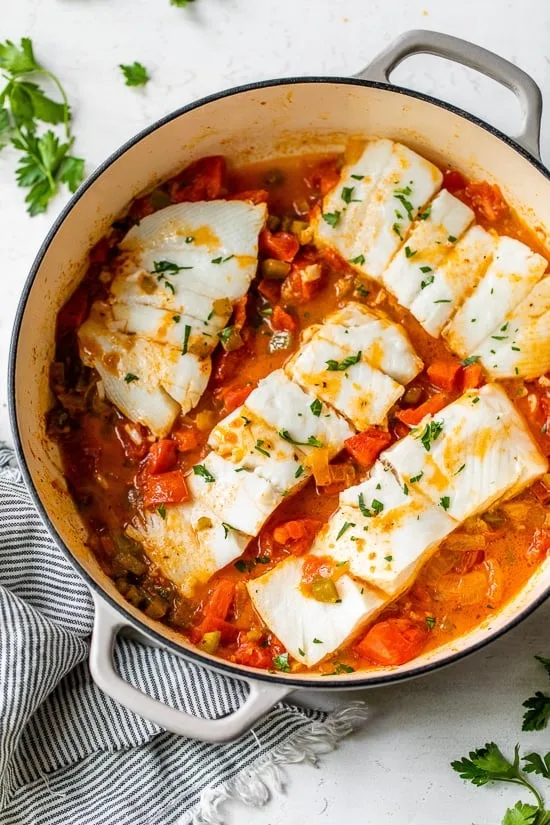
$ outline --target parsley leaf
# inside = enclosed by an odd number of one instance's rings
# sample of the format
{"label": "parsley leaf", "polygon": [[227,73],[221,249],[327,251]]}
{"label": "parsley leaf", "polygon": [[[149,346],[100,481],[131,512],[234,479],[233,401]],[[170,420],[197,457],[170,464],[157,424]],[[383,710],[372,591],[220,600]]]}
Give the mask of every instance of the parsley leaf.
{"label": "parsley leaf", "polygon": [[412,257],[417,254],[417,250],[412,250],[409,246],[405,246],[405,254],[407,259],[411,258]]}
{"label": "parsley leaf", "polygon": [[523,717],[522,731],[542,730],[546,727],[550,718],[550,697],[538,690],[534,696],[530,697],[523,703],[523,707],[528,709]]}
{"label": "parsley leaf", "polygon": [[541,821],[536,817],[540,809],[536,806],[518,801],[514,807],[507,810],[502,821],[501,825],[534,825]]}
{"label": "parsley leaf", "polygon": [[322,216],[323,220],[329,225],[334,228],[338,225],[341,215],[341,211],[336,210],[332,213],[323,213]]}
{"label": "parsley leaf", "polygon": [[186,354],[188,351],[188,345],[189,339],[191,332],[191,326],[187,324],[186,324],[184,328],[184,337],[182,349],[182,354]]}
{"label": "parsley leaf", "polygon": [[537,753],[533,752],[523,757],[524,766],[523,769],[526,773],[533,773],[541,775],[545,778],[550,779],[550,751],[543,757]]}
{"label": "parsley leaf", "polygon": [[444,496],[440,498],[440,505],[446,512],[449,508],[450,504],[450,497],[448,496]]}
{"label": "parsley leaf", "polygon": [[539,656],[535,656],[535,659],[542,664],[546,671],[549,676],[550,676],[550,659]]}
{"label": "parsley leaf", "polygon": [[193,470],[194,474],[203,478],[207,483],[211,483],[215,482],[215,478],[208,470],[204,465],[194,465]]}
{"label": "parsley leaf", "polygon": [[139,380],[139,377],[136,375],[131,373],[127,373],[125,376],[125,382],[128,383],[128,384]]}
{"label": "parsley leaf", "polygon": [[284,652],[286,653],[280,654],[273,658],[273,665],[275,669],[284,672],[290,672],[289,656],[288,652]]}
{"label": "parsley leaf", "polygon": [[350,204],[352,202],[356,202],[359,200],[353,198],[354,187],[343,187],[341,194],[341,198],[346,204]]}
{"label": "parsley leaf", "polygon": [[503,755],[495,743],[487,743],[484,748],[480,748],[469,753],[469,758],[464,757],[451,763],[451,767],[458,773],[462,779],[468,780],[477,786],[482,786],[491,781],[510,781],[517,780],[519,776],[519,745],[515,749],[514,763],[512,763]]}
{"label": "parsley leaf", "polygon": [[131,64],[118,64],[124,76],[126,85],[131,87],[142,86],[148,82],[150,78],[146,68],[142,64],[137,61]]}
{"label": "parsley leaf", "polygon": [[428,616],[425,618],[425,622],[429,629],[432,631],[436,624],[436,618],[432,616]]}
{"label": "parsley leaf", "polygon": [[480,356],[478,355],[473,355],[464,359],[460,362],[462,366],[468,366],[472,364],[476,363],[480,360]]}
{"label": "parsley leaf", "polygon": [[310,409],[314,416],[318,417],[321,415],[322,409],[322,404],[320,400],[319,399],[315,399],[310,405]]}
{"label": "parsley leaf", "polygon": [[259,439],[261,440],[257,440],[254,446],[254,449],[263,455],[267,457],[270,457],[270,453],[266,450],[263,448],[264,442],[265,444],[264,440]]}
{"label": "parsley leaf", "polygon": [[[19,47],[10,41],[0,44],[0,67],[6,74],[7,83],[0,93],[0,149],[9,143],[21,153],[16,171],[16,178],[18,185],[29,190],[25,199],[27,210],[31,216],[44,212],[53,196],[58,192],[60,184],[66,184],[71,192],[76,191],[84,176],[84,161],[69,154],[74,141],[70,128],[71,114],[66,94],[58,78],[35,60],[32,42],[29,38],[22,38]],[[62,141],[51,129],[39,136],[37,132],[37,122],[63,125],[64,137]],[[39,75],[55,87],[61,100],[55,100],[49,97],[35,81]],[[33,82],[29,81],[28,75],[33,75]]]}
{"label": "parsley leaf", "polygon": [[327,371],[345,371],[349,367],[357,363],[361,360],[362,355],[362,351],[358,351],[355,355],[351,355],[339,362],[333,359],[326,360],[327,367]]}
{"label": "parsley leaf", "polygon": [[195,0],[170,0],[170,4],[176,7],[183,8],[187,7],[188,3],[195,2]]}
{"label": "parsley leaf", "polygon": [[165,520],[166,516],[166,508],[164,504],[161,504],[157,509],[157,511],[163,520]]}
{"label": "parsley leaf", "polygon": [[346,521],[342,527],[339,531],[336,537],[336,540],[338,540],[344,535],[347,530],[355,526],[355,524],[351,522]]}
{"label": "parsley leaf", "polygon": [[355,257],[351,259],[348,259],[349,262],[353,264],[359,265],[363,265],[365,263],[366,259],[364,255],[360,254]]}
{"label": "parsley leaf", "polygon": [[153,270],[154,274],[169,272],[175,274],[179,273],[180,271],[185,270],[192,269],[193,267],[180,266],[173,262],[165,260],[155,261],[153,263],[154,268]]}
{"label": "parsley leaf", "polygon": [[280,430],[278,433],[281,438],[286,441],[294,445],[301,446],[309,446],[317,448],[321,448],[324,446],[314,435],[308,437],[307,441],[303,442],[295,440],[289,433],[288,430]]}
{"label": "parsley leaf", "polygon": [[426,451],[430,453],[431,444],[438,438],[442,431],[443,427],[443,422],[439,421],[432,421],[427,423],[419,437]]}

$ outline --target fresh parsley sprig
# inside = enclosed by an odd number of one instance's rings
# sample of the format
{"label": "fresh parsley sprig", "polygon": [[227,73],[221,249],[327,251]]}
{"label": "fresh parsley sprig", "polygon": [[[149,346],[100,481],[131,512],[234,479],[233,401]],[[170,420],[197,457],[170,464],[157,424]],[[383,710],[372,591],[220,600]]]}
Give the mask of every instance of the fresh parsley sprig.
{"label": "fresh parsley sprig", "polygon": [[[61,184],[66,184],[70,192],[75,192],[84,177],[84,160],[70,155],[74,140],[71,129],[71,113],[66,93],[59,79],[35,59],[31,38],[22,38],[19,47],[8,40],[0,44],[0,68],[7,83],[0,93],[0,149],[10,144],[21,153],[16,171],[16,178],[18,185],[29,190],[26,196],[27,210],[31,216],[44,212],[53,196],[57,193]],[[57,101],[47,96],[43,89],[35,81],[39,78],[44,78],[56,87],[62,101]],[[64,136],[62,140],[51,128],[41,135],[36,133],[40,122],[55,125],[62,125]]]}
{"label": "fresh parsley sprig", "polygon": [[132,87],[143,86],[151,79],[145,66],[136,60],[131,64],[119,64],[119,66],[125,79],[125,85]]}
{"label": "fresh parsley sprig", "polygon": [[[530,697],[523,703],[523,707],[528,708],[523,717],[522,730],[527,731],[541,730],[547,727],[548,722],[550,718],[550,696],[537,690],[534,695]],[[550,659],[539,656],[534,657],[542,664],[550,677]]]}

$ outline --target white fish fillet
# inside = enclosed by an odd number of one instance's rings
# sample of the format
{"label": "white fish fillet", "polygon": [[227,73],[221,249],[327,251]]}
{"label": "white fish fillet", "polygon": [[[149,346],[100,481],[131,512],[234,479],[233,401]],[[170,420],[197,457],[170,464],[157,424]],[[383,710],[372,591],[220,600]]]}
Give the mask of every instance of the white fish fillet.
{"label": "white fish fillet", "polygon": [[214,427],[209,436],[208,443],[217,454],[233,463],[236,472],[244,474],[253,471],[270,483],[281,493],[287,493],[308,479],[309,475],[298,447],[292,445],[278,435],[279,434],[245,405],[236,409]]}
{"label": "white fish fillet", "polygon": [[[215,452],[210,452],[200,465],[196,465],[191,473],[185,478],[193,499],[213,510],[224,523],[245,534],[254,536],[258,534],[263,524],[284,498],[283,493],[260,475],[257,469],[250,472],[235,472],[236,468],[234,463],[220,456]],[[197,467],[201,473],[197,475]]]}
{"label": "white fish fillet", "polygon": [[345,440],[353,435],[354,431],[344,419],[325,404],[321,405],[320,415],[315,415],[313,410],[317,410],[318,400],[315,395],[305,391],[287,377],[283,370],[276,370],[259,382],[258,386],[246,399],[246,406],[251,412],[271,425],[276,432],[286,430],[292,439],[301,443],[296,449],[299,453],[307,455],[314,452],[317,448],[305,446],[309,439],[314,438],[328,450],[329,460],[342,450]]}
{"label": "white fish fillet", "polygon": [[204,356],[209,354],[219,341],[217,334],[227,323],[231,310],[223,316],[214,314],[207,320],[203,321],[187,315],[164,310],[150,305],[114,302],[110,307],[112,322],[110,326],[122,332],[136,335],[160,343],[166,343],[181,348],[186,337],[188,351]]}
{"label": "white fish fillet", "polygon": [[[319,244],[333,246],[346,260],[351,260],[362,273],[376,279],[380,277],[404,239],[419,209],[424,206],[440,187],[443,175],[434,165],[403,145],[386,140],[369,141],[360,157],[351,165],[345,165],[342,171],[341,182],[324,198],[322,212],[315,225],[316,240]],[[322,215],[337,216],[332,227]],[[351,188],[350,194],[342,191]]]}
{"label": "white fish fillet", "polygon": [[477,354],[477,348],[496,329],[504,324],[507,317],[526,296],[542,277],[547,267],[547,261],[521,242],[506,236],[500,236],[498,240],[492,261],[481,280],[450,322],[443,331],[443,336],[450,347],[462,357]]}
{"label": "white fish fillet", "polygon": [[550,277],[544,277],[506,319],[505,323],[496,329],[477,349],[485,368],[493,379],[520,377],[526,379],[536,378],[550,370]]}
{"label": "white fish fillet", "polygon": [[[450,516],[459,521],[484,511],[503,496],[509,497],[518,493],[546,471],[547,462],[539,451],[522,419],[503,390],[497,384],[489,384],[479,389],[468,391],[459,399],[432,417],[426,417],[416,430],[383,453],[380,458],[397,473],[401,481],[428,497],[437,506],[443,507]],[[429,441],[428,452],[421,438],[433,421],[438,431]]]}
{"label": "white fish fillet", "polygon": [[428,216],[423,220],[417,220],[412,227],[406,243],[399,249],[388,267],[382,275],[382,280],[387,289],[392,292],[403,306],[408,308],[421,293],[431,296],[439,280],[439,270],[456,243],[456,239],[460,238],[474,219],[474,212],[446,190],[442,190],[432,202]]}
{"label": "white fish fillet", "polygon": [[304,560],[290,556],[263,576],[248,582],[247,587],[254,606],[265,623],[283,644],[290,654],[298,661],[308,666],[312,666],[336,651],[356,635],[362,628],[383,607],[383,600],[367,587],[363,587],[346,575],[338,579],[336,585],[341,602],[333,604],[320,602],[304,594],[300,588]]}
{"label": "white fish fillet", "polygon": [[160,280],[155,276],[141,269],[135,270],[131,262],[127,266],[130,272],[116,275],[111,285],[111,295],[115,301],[123,302],[129,305],[141,304],[153,306],[163,310],[187,315],[196,319],[200,322],[205,322],[213,311],[213,300],[206,296],[193,292],[190,285],[182,279],[171,278],[167,277]]}
{"label": "white fish fillet", "polygon": [[[403,393],[403,387],[388,376],[371,366],[360,350],[342,347],[315,336],[298,351],[284,367],[293,380],[316,395],[348,418],[358,430],[362,430],[371,425],[385,423],[388,411]],[[359,361],[351,364],[344,369],[328,370],[329,362],[336,362],[341,365],[345,359],[360,357]]]}
{"label": "white fish fillet", "polygon": [[150,559],[167,578],[173,582],[184,596],[191,597],[197,585],[206,582],[217,572],[242,554],[252,537],[224,526],[221,519],[202,501],[167,506],[164,520],[156,511],[147,512],[144,522],[137,521],[134,526],[141,533],[144,549]]}
{"label": "white fish fillet", "polygon": [[482,227],[475,225],[455,244],[437,271],[437,278],[414,298],[409,309],[428,333],[437,338],[445,325],[482,278],[491,260],[497,241],[496,236],[485,231]]}
{"label": "white fish fillet", "polygon": [[350,302],[342,309],[328,316],[322,325],[317,328],[317,337],[335,343],[348,350],[356,351],[361,350],[371,366],[383,372],[399,383],[404,385],[413,380],[423,367],[423,362],[417,355],[402,327],[392,322],[380,313],[376,313],[355,302]]}
{"label": "white fish fillet", "polygon": [[344,491],[340,496],[340,507],[317,536],[311,552],[322,556],[327,555],[339,562],[347,562],[350,573],[393,597],[409,585],[420,567],[443,539],[458,526],[458,522],[449,517],[445,511],[415,491],[414,486],[400,483],[392,471],[378,461],[373,467],[367,480]]}
{"label": "white fish fillet", "polygon": [[160,279],[154,275],[159,283],[158,289],[172,293],[165,286],[167,280],[177,292],[180,287],[213,299],[227,298],[234,301],[246,293],[256,271],[258,248],[258,234],[265,221],[267,208],[264,204],[256,205],[243,201],[212,200],[172,205],[144,218],[128,232],[120,245],[134,268],[155,274],[160,262],[169,262],[183,268],[178,272],[165,271]]}
{"label": "white fish fillet", "polygon": [[181,408],[184,413],[196,405],[206,387],[210,373],[210,359],[202,359],[191,353],[184,354],[176,348],[110,330],[104,325],[101,317],[92,313],[89,318],[80,328],[78,334],[81,358],[86,365],[96,369],[103,380],[107,397],[131,420],[148,426],[155,435],[161,436],[166,435]]}

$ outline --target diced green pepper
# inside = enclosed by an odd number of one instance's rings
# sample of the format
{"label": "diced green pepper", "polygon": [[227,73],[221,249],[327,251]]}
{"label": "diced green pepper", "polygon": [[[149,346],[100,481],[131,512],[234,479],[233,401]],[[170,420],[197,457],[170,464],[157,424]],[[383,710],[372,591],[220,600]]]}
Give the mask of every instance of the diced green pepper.
{"label": "diced green pepper", "polygon": [[313,579],[311,586],[311,591],[313,598],[320,602],[329,603],[336,603],[339,599],[339,595],[334,581],[330,578],[318,576]]}
{"label": "diced green pepper", "polygon": [[278,280],[282,280],[286,278],[292,266],[286,262],[268,258],[261,262],[261,273],[264,278]]}
{"label": "diced green pepper", "polygon": [[220,643],[221,633],[220,631],[212,631],[204,634],[198,646],[205,652],[212,655],[216,653],[218,649]]}

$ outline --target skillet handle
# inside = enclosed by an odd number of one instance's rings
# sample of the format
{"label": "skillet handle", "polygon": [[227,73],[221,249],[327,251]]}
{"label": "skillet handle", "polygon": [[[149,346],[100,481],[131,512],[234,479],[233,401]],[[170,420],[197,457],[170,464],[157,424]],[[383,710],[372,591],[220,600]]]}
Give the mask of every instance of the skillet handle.
{"label": "skillet handle", "polygon": [[532,155],[540,161],[540,138],[542,107],[542,95],[539,87],[533,78],[524,71],[509,61],[488,50],[463,39],[430,30],[412,30],[400,36],[381,53],[363,70],[355,76],[362,79],[387,83],[391,73],[403,60],[412,55],[422,53],[430,54],[451,60],[473,69],[495,80],[512,91],[519,100],[523,115],[522,128],[514,139]]}
{"label": "skillet handle", "polygon": [[230,715],[214,720],[197,717],[166,705],[144,693],[123,679],[114,667],[113,654],[119,632],[129,626],[101,597],[94,593],[95,617],[90,650],[89,664],[92,677],[100,689],[121,705],[165,729],[179,735],[212,743],[231,741],[249,729],[263,715],[290,692],[290,688],[254,680],[245,679],[250,689],[248,697],[241,707]]}

